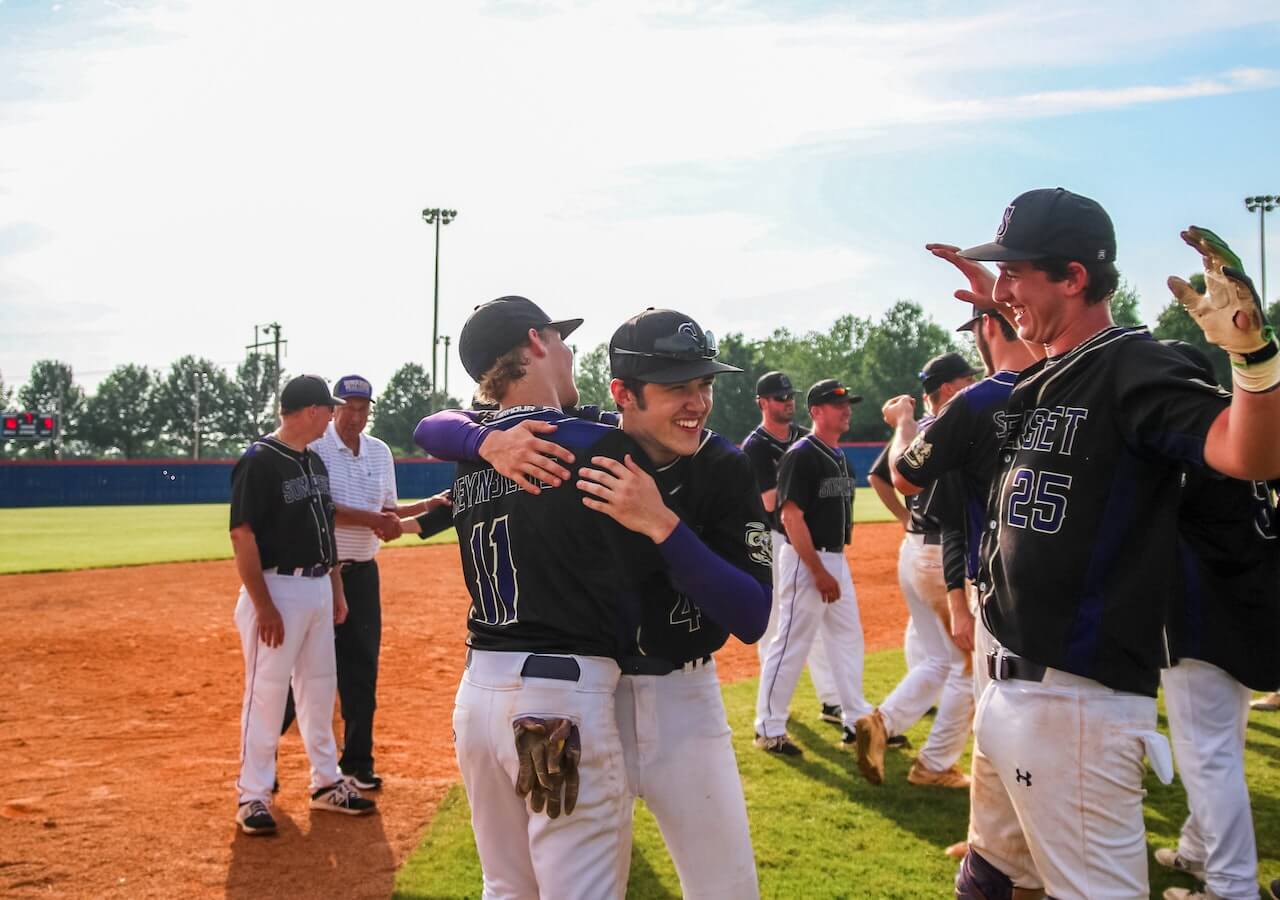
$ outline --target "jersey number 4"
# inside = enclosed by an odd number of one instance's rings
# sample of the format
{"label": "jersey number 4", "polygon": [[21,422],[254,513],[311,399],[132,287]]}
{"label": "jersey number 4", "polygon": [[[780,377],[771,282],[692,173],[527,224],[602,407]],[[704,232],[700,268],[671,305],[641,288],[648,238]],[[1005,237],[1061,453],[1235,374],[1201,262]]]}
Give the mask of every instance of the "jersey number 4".
{"label": "jersey number 4", "polygon": [[472,618],[489,625],[509,625],[518,621],[518,588],[517,573],[511,548],[507,517],[503,516],[490,523],[486,540],[483,521],[473,527],[470,537],[470,553],[473,564],[476,602],[473,606]]}

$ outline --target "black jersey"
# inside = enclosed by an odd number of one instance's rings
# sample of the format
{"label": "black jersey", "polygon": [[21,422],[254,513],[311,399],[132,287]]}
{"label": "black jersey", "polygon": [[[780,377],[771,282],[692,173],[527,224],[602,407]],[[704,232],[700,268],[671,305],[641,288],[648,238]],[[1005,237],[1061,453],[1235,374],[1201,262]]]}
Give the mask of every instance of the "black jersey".
{"label": "black jersey", "polygon": [[1229,402],[1229,395],[1198,380],[1198,370],[1180,353],[1153,340],[1145,328],[1108,328],[1059,357],[1041,361],[1020,374],[1006,408],[1012,426],[1000,451],[997,479],[988,507],[978,582],[987,627],[1006,648],[1035,662],[1096,680],[1113,689],[1155,696],[1164,653],[1161,636],[1166,601],[1174,586],[1180,463],[1203,465],[1204,441],[1212,423]]}
{"label": "black jersey", "polygon": [[1272,691],[1280,682],[1280,529],[1273,494],[1266,483],[1221,478],[1205,471],[1185,470],[1179,518],[1178,576],[1179,590],[1172,595],[1167,625],[1171,661],[1190,657],[1216,665],[1250,688],[1261,691]]}
{"label": "black jersey", "polygon": [[253,532],[263,568],[302,568],[320,565],[333,566],[337,560],[334,527],[335,506],[330,495],[328,473],[320,457],[309,448],[298,452],[272,436],[264,436],[253,442],[233,468],[230,513],[231,529],[247,523]]}
{"label": "black jersey", "polygon": [[[771,585],[771,552],[768,526],[751,465],[745,454],[722,436],[705,430],[697,452],[657,469],[656,478],[667,505],[718,556],[767,585]],[[730,632],[703,613],[695,603],[675,590],[664,570],[647,579],[640,587],[642,616],[636,635],[638,652],[643,656],[660,658],[677,665],[708,655],[722,648]]]}
{"label": "black jersey", "polygon": [[[777,487],[777,471],[782,456],[805,432],[793,423],[789,425],[787,440],[781,441],[768,432],[762,425],[756,427],[743,441],[741,449],[750,462],[758,492],[762,494]],[[767,513],[770,526],[773,530],[782,531],[779,506],[775,506],[773,513]]]}
{"label": "black jersey", "polygon": [[815,548],[829,552],[842,552],[843,547],[850,542],[852,525],[852,504],[856,482],[842,450],[830,447],[811,433],[796,441],[783,457],[778,472],[778,511],[788,501],[794,502],[802,511]]}
{"label": "black jersey", "polygon": [[554,652],[617,658],[622,653],[629,625],[624,616],[628,604],[634,604],[634,586],[663,562],[651,541],[582,504],[583,495],[576,486],[578,469],[598,455],[620,460],[628,453],[645,468],[651,468],[642,450],[619,429],[567,416],[562,411],[531,407],[514,407],[486,417],[487,427],[507,429],[531,418],[556,423],[558,429],[545,437],[573,451],[575,458],[570,477],[560,487],[543,486],[540,495],[529,494],[482,462],[459,462],[453,489],[453,516],[458,535],[463,571],[472,600],[468,623],[471,647],[484,650]]}
{"label": "black jersey", "polygon": [[[937,482],[931,482],[919,493],[903,497],[909,516],[906,531],[913,534],[940,535],[941,526],[937,517],[932,510],[933,499]],[[870,473],[892,485],[892,475],[888,459],[891,445],[886,445],[872,465]],[[932,420],[932,416],[921,420],[921,427],[926,427]]]}
{"label": "black jersey", "polygon": [[979,544],[984,529],[985,513],[999,458],[998,451],[1010,427],[1004,410],[1018,373],[1001,371],[967,387],[952,398],[916,437],[896,463],[897,471],[913,484],[922,487],[932,484],[948,473],[959,472],[961,481],[964,530],[967,549],[966,572],[971,579],[976,579],[979,566]]}

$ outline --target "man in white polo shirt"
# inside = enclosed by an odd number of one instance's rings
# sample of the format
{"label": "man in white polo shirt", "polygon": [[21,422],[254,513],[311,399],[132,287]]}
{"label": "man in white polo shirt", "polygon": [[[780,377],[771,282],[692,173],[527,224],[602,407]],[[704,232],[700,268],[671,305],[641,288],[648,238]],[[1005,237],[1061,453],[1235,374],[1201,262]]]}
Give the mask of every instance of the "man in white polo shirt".
{"label": "man in white polo shirt", "polygon": [[401,535],[400,516],[416,516],[427,511],[427,502],[399,506],[392,452],[385,442],[364,433],[373,401],[371,384],[361,376],[349,375],[337,380],[333,394],[346,402],[323,435],[309,446],[324,462],[329,473],[331,494],[336,507],[336,541],[343,585],[349,607],[348,620],[335,628],[338,690],[344,722],[343,750],[339,763],[342,772],[361,789],[374,790],[381,787],[381,778],[375,774],[373,755],[373,724],[381,630],[380,583],[376,557],[381,540],[391,540]]}

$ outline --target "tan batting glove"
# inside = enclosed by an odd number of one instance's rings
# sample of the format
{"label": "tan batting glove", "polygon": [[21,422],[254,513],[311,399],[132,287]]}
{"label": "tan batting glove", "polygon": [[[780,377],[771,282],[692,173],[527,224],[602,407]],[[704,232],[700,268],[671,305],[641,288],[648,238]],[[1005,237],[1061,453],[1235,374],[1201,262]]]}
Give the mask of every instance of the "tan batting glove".
{"label": "tan batting glove", "polygon": [[520,717],[513,722],[518,765],[516,791],[521,796],[529,796],[531,811],[536,814],[545,810],[549,818],[557,818],[562,810],[567,816],[575,808],[579,791],[578,765],[581,755],[580,736],[576,725],[566,718]]}
{"label": "tan batting glove", "polygon": [[1222,239],[1208,229],[1192,226],[1180,234],[1182,239],[1202,255],[1207,292],[1202,296],[1182,279],[1175,276],[1168,278],[1168,286],[1204,333],[1207,340],[1228,352],[1233,369],[1233,379],[1242,389],[1253,392],[1265,392],[1280,383],[1280,349],[1276,342],[1274,331],[1267,323],[1261,301],[1239,258]]}

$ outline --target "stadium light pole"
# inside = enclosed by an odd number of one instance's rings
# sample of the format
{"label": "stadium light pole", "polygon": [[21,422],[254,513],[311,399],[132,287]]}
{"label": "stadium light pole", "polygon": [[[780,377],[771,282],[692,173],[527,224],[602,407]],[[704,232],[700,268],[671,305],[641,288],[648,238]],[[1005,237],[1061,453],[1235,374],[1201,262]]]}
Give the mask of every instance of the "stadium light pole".
{"label": "stadium light pole", "polygon": [[200,439],[201,435],[200,422],[200,388],[208,373],[201,370],[194,370],[192,374],[193,382],[193,402],[194,406],[193,425],[194,436],[193,441],[193,460],[198,461],[200,457]]}
{"label": "stadium light pole", "polygon": [[457,211],[443,208],[423,208],[421,217],[430,226],[434,226],[435,234],[435,258],[434,275],[432,361],[431,369],[432,381],[432,391],[438,391],[437,370],[437,346],[440,340],[438,331],[440,232],[441,226],[450,224],[457,215]]}
{"label": "stadium light pole", "polygon": [[1264,310],[1268,301],[1266,288],[1265,239],[1265,217],[1266,213],[1273,211],[1280,202],[1280,196],[1270,195],[1258,195],[1244,198],[1246,209],[1251,212],[1257,211],[1259,215],[1260,235],[1260,268],[1261,294]]}
{"label": "stadium light pole", "polygon": [[[443,393],[447,403],[449,378],[449,350],[451,342],[451,336],[447,335],[442,335],[439,340],[444,344],[445,354],[443,372],[444,377],[443,381],[444,389]],[[433,384],[433,391],[436,389]]]}

